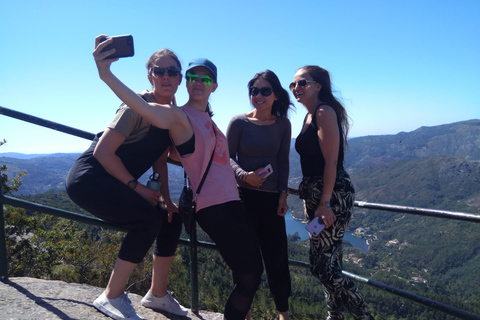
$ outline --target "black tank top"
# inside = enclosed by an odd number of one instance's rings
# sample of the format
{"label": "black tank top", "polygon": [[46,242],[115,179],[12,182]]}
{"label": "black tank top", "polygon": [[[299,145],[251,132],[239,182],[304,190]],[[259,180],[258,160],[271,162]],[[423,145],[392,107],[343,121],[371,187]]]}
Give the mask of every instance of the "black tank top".
{"label": "black tank top", "polygon": [[[313,113],[311,122],[305,131],[300,133],[297,137],[295,143],[295,150],[299,153],[303,177],[323,176],[324,173],[325,161],[318,139],[318,127],[316,121],[316,114],[319,107],[323,105],[328,105],[325,103],[321,103]],[[344,156],[342,127],[339,120],[336,121],[339,129],[340,138],[339,151],[337,163],[337,171],[343,168],[344,160]],[[305,124],[308,114],[304,120],[303,124]]]}
{"label": "black tank top", "polygon": [[[123,144],[117,149],[116,153],[132,176],[136,179],[140,178],[165,151],[171,144],[168,130],[158,128],[150,124],[149,130],[145,136],[139,140],[128,144]],[[68,179],[71,182],[84,182],[99,178],[103,175],[110,175],[94,157],[93,152],[103,132],[96,135],[91,145],[76,161],[70,170]]]}

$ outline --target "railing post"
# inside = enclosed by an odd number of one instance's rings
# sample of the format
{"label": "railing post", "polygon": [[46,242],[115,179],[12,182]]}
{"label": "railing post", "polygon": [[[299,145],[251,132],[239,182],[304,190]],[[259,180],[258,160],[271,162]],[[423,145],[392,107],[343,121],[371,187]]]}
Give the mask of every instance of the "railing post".
{"label": "railing post", "polygon": [[4,208],[4,197],[2,187],[0,182],[0,281],[4,281],[8,279],[8,271],[7,258],[6,237],[5,231]]}
{"label": "railing post", "polygon": [[190,271],[191,293],[191,309],[193,313],[197,314],[199,313],[198,298],[198,257],[197,250],[198,252],[197,239],[196,223],[194,219],[190,239]]}

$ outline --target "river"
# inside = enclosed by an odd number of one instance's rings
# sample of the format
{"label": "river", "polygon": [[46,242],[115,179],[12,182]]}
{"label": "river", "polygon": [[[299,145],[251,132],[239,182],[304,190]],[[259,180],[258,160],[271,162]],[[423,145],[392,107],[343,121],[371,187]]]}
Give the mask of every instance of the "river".
{"label": "river", "polygon": [[[292,235],[297,231],[300,236],[303,241],[309,238],[308,230],[306,232],[305,226],[306,224],[298,220],[293,219],[289,210],[285,217],[286,224],[287,234]],[[344,240],[345,240],[351,243],[353,247],[359,248],[365,252],[369,251],[368,250],[368,246],[365,239],[354,236],[351,231],[347,231],[344,236]]]}

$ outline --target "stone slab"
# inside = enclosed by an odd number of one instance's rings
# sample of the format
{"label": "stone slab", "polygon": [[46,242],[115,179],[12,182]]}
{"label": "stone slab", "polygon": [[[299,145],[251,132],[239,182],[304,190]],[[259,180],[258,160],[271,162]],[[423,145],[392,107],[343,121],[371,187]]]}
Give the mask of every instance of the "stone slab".
{"label": "stone slab", "polygon": [[[65,320],[76,319],[80,320],[89,319],[107,320],[111,319],[98,311],[94,308],[92,303],[103,291],[104,289],[84,284],[67,283],[62,281],[44,280],[25,277],[9,278],[9,279],[0,283],[0,320],[56,320],[60,319]],[[138,314],[145,319],[153,320],[162,319],[185,320],[223,320],[222,314],[205,311],[200,311],[198,316],[191,312],[185,317],[159,312],[143,307],[140,303],[142,296],[130,293],[129,297]]]}

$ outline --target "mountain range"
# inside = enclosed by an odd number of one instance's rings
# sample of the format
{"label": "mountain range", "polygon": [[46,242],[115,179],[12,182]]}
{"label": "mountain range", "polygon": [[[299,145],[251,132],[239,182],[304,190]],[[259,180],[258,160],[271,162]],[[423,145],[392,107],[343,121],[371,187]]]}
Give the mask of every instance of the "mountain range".
{"label": "mountain range", "polygon": [[346,167],[351,174],[357,190],[357,199],[366,201],[386,203],[472,212],[480,212],[480,120],[471,120],[432,127],[423,127],[408,133],[402,132],[395,135],[375,136],[370,136],[351,139],[345,161]]}

